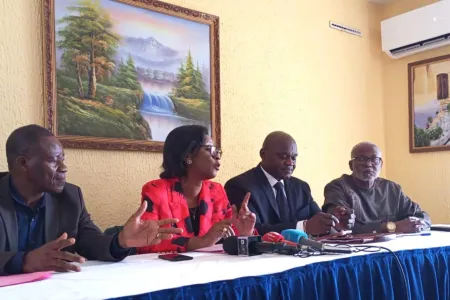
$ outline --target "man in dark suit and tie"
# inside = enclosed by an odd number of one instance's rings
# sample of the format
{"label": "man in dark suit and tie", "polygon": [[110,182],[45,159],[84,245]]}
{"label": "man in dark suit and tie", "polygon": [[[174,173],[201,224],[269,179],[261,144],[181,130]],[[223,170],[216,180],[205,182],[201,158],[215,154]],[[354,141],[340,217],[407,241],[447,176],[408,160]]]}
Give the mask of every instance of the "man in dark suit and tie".
{"label": "man in dark suit and tie", "polygon": [[171,238],[173,234],[181,233],[181,229],[173,228],[161,228],[160,226],[178,222],[175,218],[158,221],[143,221],[140,217],[146,210],[145,200],[136,213],[130,217],[121,232],[113,236],[104,235],[92,221],[86,209],[80,188],[66,182],[67,167],[64,162],[64,152],[62,146],[56,137],[46,129],[37,125],[29,125],[17,129],[10,135],[6,143],[6,151],[9,173],[3,173],[0,179],[0,275],[4,275],[42,271],[80,271],[80,267],[74,263],[82,263],[86,260],[120,261],[128,255],[131,248],[159,243],[163,239]]}
{"label": "man in dark suit and tie", "polygon": [[240,202],[248,191],[252,194],[248,205],[251,211],[256,214],[257,218],[255,227],[261,235],[271,231],[279,232],[285,229],[298,229],[312,235],[328,234],[333,226],[339,229],[350,228],[354,222],[354,216],[351,210],[337,208],[334,215],[323,213],[312,197],[309,185],[301,180],[291,176],[296,166],[297,148],[295,141],[291,136],[283,132],[273,132],[267,136],[260,151],[261,163],[256,167],[240,175],[229,180],[225,185],[225,189],[230,202],[240,208]]}

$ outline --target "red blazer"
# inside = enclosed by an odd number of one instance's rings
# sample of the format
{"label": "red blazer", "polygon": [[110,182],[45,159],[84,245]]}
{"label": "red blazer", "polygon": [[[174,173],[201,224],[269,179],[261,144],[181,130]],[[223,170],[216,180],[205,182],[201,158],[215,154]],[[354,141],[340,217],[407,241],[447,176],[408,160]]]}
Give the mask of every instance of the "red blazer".
{"label": "red blazer", "polygon": [[[142,219],[147,220],[158,220],[168,218],[176,218],[180,220],[175,226],[183,229],[183,233],[175,236],[170,240],[163,240],[159,245],[141,247],[137,249],[138,253],[167,252],[185,252],[187,243],[190,237],[194,236],[193,229],[188,227],[185,221],[190,219],[189,208],[182,192],[181,184],[179,179],[162,179],[151,181],[144,185],[142,189],[142,201],[147,201],[147,211],[143,214]],[[198,208],[200,213],[199,230],[198,236],[202,236],[206,234],[213,224],[224,219],[232,218],[232,209],[224,189],[222,185],[209,181],[204,181],[199,196],[199,204]]]}

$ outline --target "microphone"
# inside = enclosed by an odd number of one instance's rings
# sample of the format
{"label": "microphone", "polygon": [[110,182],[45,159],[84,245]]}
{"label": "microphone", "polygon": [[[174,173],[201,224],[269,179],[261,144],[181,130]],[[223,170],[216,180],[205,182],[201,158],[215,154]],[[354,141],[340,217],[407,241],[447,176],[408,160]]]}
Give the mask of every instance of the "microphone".
{"label": "microphone", "polygon": [[250,256],[259,255],[265,253],[275,253],[287,255],[294,255],[300,253],[302,250],[295,246],[288,245],[285,243],[275,243],[263,242],[260,236],[253,236],[241,237],[231,236],[223,241],[223,248],[226,253],[231,255],[246,256]]}
{"label": "microphone", "polygon": [[299,247],[299,244],[291,241],[286,240],[280,233],[274,232],[269,232],[265,234],[264,234],[262,238],[262,239],[264,242],[275,243],[284,243],[291,246]]}
{"label": "microphone", "polygon": [[286,229],[281,232],[281,234],[285,240],[293,242],[299,244],[303,246],[310,247],[322,252],[324,248],[324,244],[320,242],[318,242],[308,239],[308,235],[304,232],[299,230],[293,229]]}
{"label": "microphone", "polygon": [[351,254],[354,249],[350,247],[348,248],[330,246],[326,244],[309,239],[306,233],[302,231],[294,229],[286,229],[281,232],[281,234],[287,242],[288,241],[293,242],[305,247],[310,248],[321,253],[332,253]]}

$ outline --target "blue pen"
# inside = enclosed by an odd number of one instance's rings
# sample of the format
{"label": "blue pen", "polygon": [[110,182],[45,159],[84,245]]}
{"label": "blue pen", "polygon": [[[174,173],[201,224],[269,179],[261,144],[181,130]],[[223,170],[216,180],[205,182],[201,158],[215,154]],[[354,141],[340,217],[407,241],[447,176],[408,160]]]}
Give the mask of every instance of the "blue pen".
{"label": "blue pen", "polygon": [[422,233],[417,233],[401,234],[397,235],[398,237],[409,236],[430,236],[431,234],[431,232],[424,232]]}

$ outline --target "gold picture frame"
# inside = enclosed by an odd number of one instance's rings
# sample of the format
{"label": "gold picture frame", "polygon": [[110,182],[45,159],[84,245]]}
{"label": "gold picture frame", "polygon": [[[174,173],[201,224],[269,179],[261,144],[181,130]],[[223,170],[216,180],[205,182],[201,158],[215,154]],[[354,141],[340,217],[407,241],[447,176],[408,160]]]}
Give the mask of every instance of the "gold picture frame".
{"label": "gold picture frame", "polygon": [[165,137],[170,130],[181,125],[198,124],[208,128],[215,143],[221,146],[220,107],[219,17],[159,1],[133,0],[43,0],[44,62],[45,125],[56,135],[65,147],[72,148],[148,151],[162,152]]}
{"label": "gold picture frame", "polygon": [[450,55],[445,55],[408,64],[409,131],[410,151],[412,153],[443,151],[450,150],[450,97],[449,93]]}

